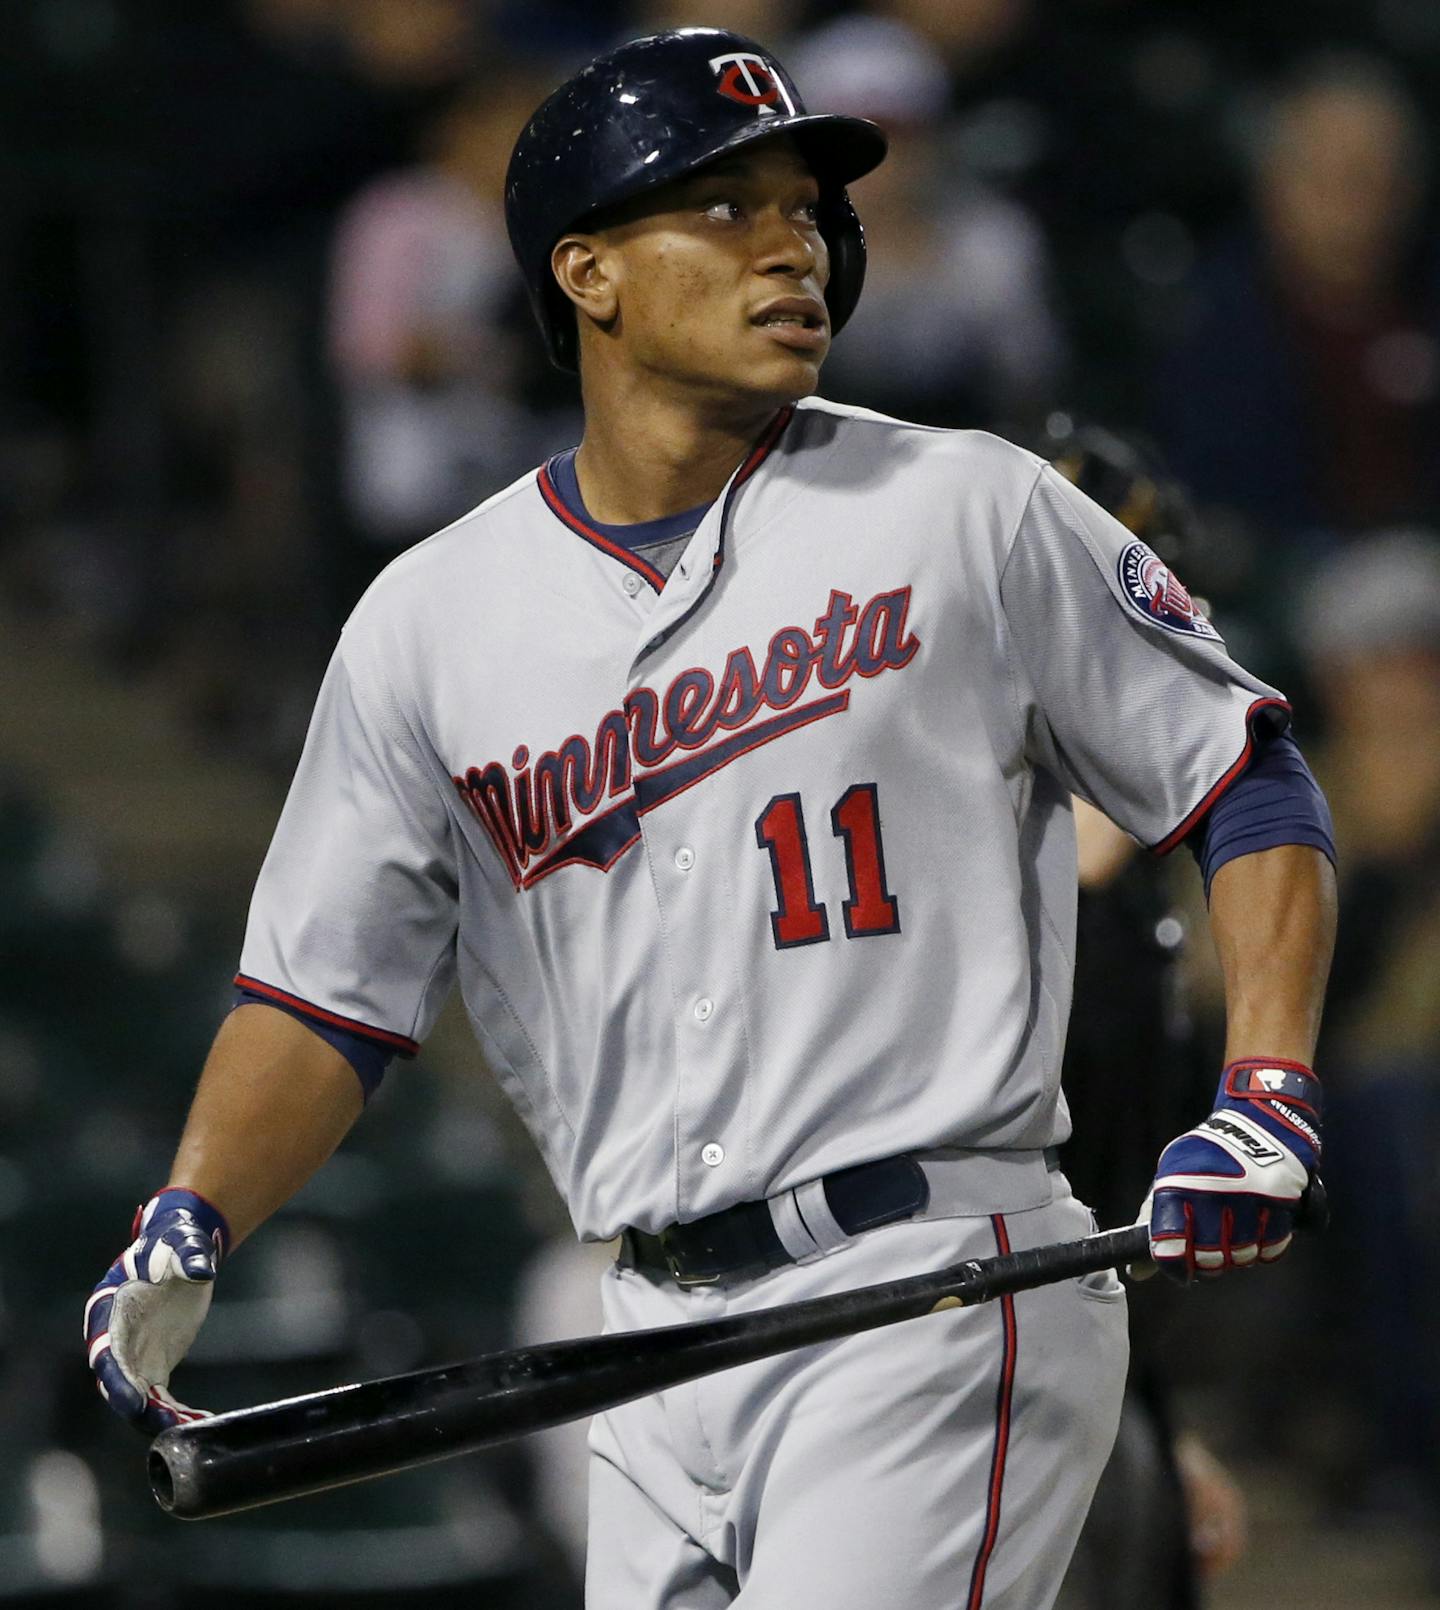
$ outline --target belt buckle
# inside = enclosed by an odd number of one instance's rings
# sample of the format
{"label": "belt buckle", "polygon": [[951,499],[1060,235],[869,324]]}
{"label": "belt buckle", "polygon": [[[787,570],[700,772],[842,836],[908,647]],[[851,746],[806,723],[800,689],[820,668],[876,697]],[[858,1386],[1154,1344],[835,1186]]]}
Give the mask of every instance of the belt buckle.
{"label": "belt buckle", "polygon": [[669,1246],[669,1238],[665,1232],[661,1232],[659,1238],[662,1254],[673,1282],[684,1289],[718,1284],[721,1278],[719,1273],[702,1276],[684,1273],[678,1254]]}

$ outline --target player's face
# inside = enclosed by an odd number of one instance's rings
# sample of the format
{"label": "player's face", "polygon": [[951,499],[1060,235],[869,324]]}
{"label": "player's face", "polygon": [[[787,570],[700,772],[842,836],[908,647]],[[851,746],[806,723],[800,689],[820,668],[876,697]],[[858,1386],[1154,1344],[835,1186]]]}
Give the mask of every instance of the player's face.
{"label": "player's face", "polygon": [[598,256],[613,288],[615,310],[608,339],[628,367],[697,392],[778,401],[790,401],[813,392],[831,337],[824,295],[830,260],[816,221],[820,187],[789,140],[773,140],[710,165],[656,193],[642,215],[613,225],[598,236]]}

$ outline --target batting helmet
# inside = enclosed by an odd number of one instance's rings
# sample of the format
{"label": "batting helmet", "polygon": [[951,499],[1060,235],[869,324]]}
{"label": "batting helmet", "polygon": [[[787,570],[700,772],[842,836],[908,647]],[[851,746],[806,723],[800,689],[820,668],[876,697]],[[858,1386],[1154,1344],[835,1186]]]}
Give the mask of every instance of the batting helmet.
{"label": "batting helmet", "polygon": [[504,190],[509,236],[553,363],[566,370],[578,369],[578,336],[573,308],[555,280],[550,261],[555,242],[595,213],[655,188],[744,145],[780,134],[792,135],[820,185],[819,230],[829,249],[831,272],[825,295],[832,331],[838,331],[857,305],[866,263],[863,232],[844,185],[875,167],[885,155],[886,137],[876,125],[859,117],[807,114],[795,84],[773,56],[744,35],[708,28],[686,28],[634,40],[596,59],[552,94],[523,129],[511,156]]}

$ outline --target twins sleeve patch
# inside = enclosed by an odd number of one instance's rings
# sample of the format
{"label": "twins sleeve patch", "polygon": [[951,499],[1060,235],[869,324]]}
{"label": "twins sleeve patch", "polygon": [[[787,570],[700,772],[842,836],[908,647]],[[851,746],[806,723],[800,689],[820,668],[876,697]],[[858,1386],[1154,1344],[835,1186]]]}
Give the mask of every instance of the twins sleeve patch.
{"label": "twins sleeve patch", "polygon": [[1220,642],[1220,634],[1195,604],[1188,590],[1148,545],[1137,540],[1128,544],[1120,555],[1117,571],[1126,601],[1135,612],[1153,623],[1171,631]]}

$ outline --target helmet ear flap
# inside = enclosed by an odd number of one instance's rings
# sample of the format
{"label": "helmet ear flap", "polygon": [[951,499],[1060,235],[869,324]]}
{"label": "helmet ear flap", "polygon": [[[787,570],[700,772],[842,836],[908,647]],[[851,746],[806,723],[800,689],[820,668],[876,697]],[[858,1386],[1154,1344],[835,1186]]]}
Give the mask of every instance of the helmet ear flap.
{"label": "helmet ear flap", "polygon": [[866,251],[863,227],[847,192],[842,189],[823,196],[819,213],[819,228],[830,255],[830,273],[825,295],[832,335],[838,332],[848,320],[858,303],[865,279]]}

